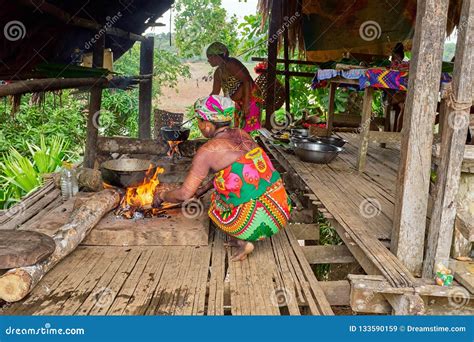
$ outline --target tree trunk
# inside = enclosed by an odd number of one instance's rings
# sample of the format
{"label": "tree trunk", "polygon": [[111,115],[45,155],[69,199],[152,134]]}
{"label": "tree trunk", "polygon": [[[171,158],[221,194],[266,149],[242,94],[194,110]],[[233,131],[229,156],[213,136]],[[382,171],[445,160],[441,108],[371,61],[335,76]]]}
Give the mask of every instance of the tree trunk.
{"label": "tree trunk", "polygon": [[56,244],[56,249],[50,257],[41,262],[31,266],[16,268],[10,270],[0,277],[0,298],[8,302],[15,302],[22,299],[33,289],[49,270],[50,270],[61,260],[73,251],[83,240],[89,232],[101,219],[104,215],[113,209],[119,204],[120,196],[118,192],[114,190],[108,189],[95,194],[92,198],[72,213],[68,223],[64,224],[53,237]]}

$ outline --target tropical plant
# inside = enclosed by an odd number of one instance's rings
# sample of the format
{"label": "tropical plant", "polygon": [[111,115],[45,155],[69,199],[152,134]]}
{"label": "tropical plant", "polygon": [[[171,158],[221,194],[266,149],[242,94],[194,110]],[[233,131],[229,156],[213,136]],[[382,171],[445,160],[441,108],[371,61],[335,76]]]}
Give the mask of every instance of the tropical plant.
{"label": "tropical plant", "polygon": [[235,52],[238,44],[237,33],[237,28],[238,24],[236,16],[228,18],[226,10],[222,6],[221,0],[177,0],[175,6],[177,13],[174,20],[176,31],[175,40],[180,56],[185,58],[189,58],[197,56],[202,56],[206,46],[215,41],[219,41],[227,45],[231,52]]}
{"label": "tropical plant", "polygon": [[11,147],[8,153],[4,154],[0,163],[0,179],[4,181],[2,193],[13,195],[14,198],[20,198],[24,195],[35,189],[42,184],[42,175],[54,172],[66,157],[67,144],[63,138],[55,137],[48,141],[41,135],[39,146],[32,143],[27,143],[29,152],[29,156],[22,155],[19,151]]}

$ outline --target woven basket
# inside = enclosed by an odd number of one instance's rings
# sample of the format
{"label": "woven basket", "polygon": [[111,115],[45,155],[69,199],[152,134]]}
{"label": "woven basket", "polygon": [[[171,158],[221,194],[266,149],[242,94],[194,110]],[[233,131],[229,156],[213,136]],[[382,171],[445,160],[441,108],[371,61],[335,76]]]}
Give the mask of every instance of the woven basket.
{"label": "woven basket", "polygon": [[[275,111],[281,108],[285,101],[285,89],[282,83],[277,79],[275,79],[276,84],[275,89],[275,108],[274,106]],[[256,78],[255,81],[259,88],[261,96],[263,99],[263,103],[265,106],[265,102],[267,94],[267,89],[269,89],[267,74],[263,73]]]}

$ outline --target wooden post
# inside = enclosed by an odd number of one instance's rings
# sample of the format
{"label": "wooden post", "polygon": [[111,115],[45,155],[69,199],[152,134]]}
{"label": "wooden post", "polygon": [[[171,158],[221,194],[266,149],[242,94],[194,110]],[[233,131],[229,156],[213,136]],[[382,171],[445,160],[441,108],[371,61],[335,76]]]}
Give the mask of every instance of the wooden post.
{"label": "wooden post", "polygon": [[435,117],[440,79],[442,55],[444,43],[448,6],[448,0],[419,0],[417,4],[417,11],[415,32],[413,43],[412,58],[410,62],[408,92],[405,107],[401,146],[401,157],[398,175],[391,246],[391,250],[413,274],[419,275],[422,268],[430,176],[431,160],[431,149],[433,138],[433,126]]}
{"label": "wooden post", "polygon": [[331,82],[330,84],[329,95],[328,103],[327,124],[327,136],[331,136],[333,128],[334,115],[335,109],[335,95],[337,87],[336,83]]}
{"label": "wooden post", "polygon": [[430,278],[434,275],[434,268],[437,263],[441,263],[448,268],[456,211],[456,196],[458,191],[469,119],[470,108],[472,103],[472,94],[474,78],[474,57],[472,53],[472,47],[474,43],[474,0],[464,0],[463,2],[455,54],[456,55],[452,85],[452,97],[448,98],[442,132],[441,141],[440,158],[437,177],[437,195],[434,202],[433,214],[431,216],[423,270],[423,277]]}
{"label": "wooden post", "polygon": [[278,36],[277,32],[279,28],[282,10],[282,0],[273,0],[272,5],[269,29],[268,57],[267,80],[267,87],[265,103],[266,111],[265,127],[270,130],[272,129],[272,116],[275,111],[275,94],[276,72],[278,48]]}
{"label": "wooden post", "polygon": [[372,104],[374,88],[367,87],[364,92],[364,96],[360,129],[360,139],[358,159],[357,163],[359,171],[363,171],[365,167],[366,163],[366,157],[368,148],[370,129],[370,125],[372,118]]}
{"label": "wooden post", "polygon": [[[284,59],[285,81],[285,109],[288,114],[291,115],[290,96],[290,84],[289,65],[289,46],[288,27],[284,31]],[[288,17],[288,1],[283,1],[283,10],[284,16]]]}
{"label": "wooden post", "polygon": [[[84,162],[84,167],[93,169],[96,157],[97,151],[98,130],[102,96],[102,87],[99,83],[92,87],[90,94],[89,110],[87,124],[87,132]],[[95,43],[93,49],[93,58],[92,65],[94,68],[99,67],[103,67],[103,62],[105,43],[105,36],[103,33]]]}
{"label": "wooden post", "polygon": [[[151,121],[152,99],[152,78],[141,80],[139,87],[139,139],[151,139]],[[154,37],[148,37],[145,41],[141,43],[140,52],[140,75],[153,74],[154,41]]]}

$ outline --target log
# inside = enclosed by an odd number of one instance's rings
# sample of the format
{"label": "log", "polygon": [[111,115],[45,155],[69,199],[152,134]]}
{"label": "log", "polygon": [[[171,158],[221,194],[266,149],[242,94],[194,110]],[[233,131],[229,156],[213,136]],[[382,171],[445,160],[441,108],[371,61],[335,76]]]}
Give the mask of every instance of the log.
{"label": "log", "polygon": [[69,221],[60,228],[53,236],[56,246],[56,248],[52,255],[45,260],[41,262],[31,266],[16,268],[10,270],[0,277],[0,299],[10,302],[15,302],[23,299],[54,266],[72,252],[84,239],[89,232],[101,219],[104,215],[113,209],[119,204],[120,196],[118,192],[111,189],[107,189],[95,194],[90,200],[73,212]]}
{"label": "log", "polygon": [[[99,137],[98,142],[98,149],[99,153],[109,153],[134,154],[166,155],[169,148],[167,144],[159,140],[147,139],[141,139],[122,137]],[[180,151],[184,157],[193,157],[197,150],[206,140],[204,139],[198,139],[194,140],[183,141],[179,146]]]}
{"label": "log", "polygon": [[[100,171],[96,169],[84,168],[76,168],[76,174],[78,182],[78,186],[81,191],[92,192],[98,192],[103,190],[103,182]],[[56,173],[52,176],[56,187],[59,188],[62,186],[60,184],[61,180],[61,173]]]}

